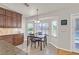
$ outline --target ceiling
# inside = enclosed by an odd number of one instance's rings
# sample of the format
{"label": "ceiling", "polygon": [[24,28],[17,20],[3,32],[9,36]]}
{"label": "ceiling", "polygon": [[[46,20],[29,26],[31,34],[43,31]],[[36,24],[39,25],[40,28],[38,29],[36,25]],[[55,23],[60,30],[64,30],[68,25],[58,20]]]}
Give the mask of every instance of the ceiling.
{"label": "ceiling", "polygon": [[77,7],[78,6],[79,8],[79,4],[75,3],[76,4],[70,3],[72,4],[62,3],[28,3],[29,5],[29,7],[25,6],[24,3],[0,3],[0,5],[6,6],[7,8],[18,12],[22,14],[27,17],[36,15],[37,13],[36,9],[38,8],[39,9],[38,13],[40,14],[44,14],[45,13],[58,11],[65,8],[72,7]]}

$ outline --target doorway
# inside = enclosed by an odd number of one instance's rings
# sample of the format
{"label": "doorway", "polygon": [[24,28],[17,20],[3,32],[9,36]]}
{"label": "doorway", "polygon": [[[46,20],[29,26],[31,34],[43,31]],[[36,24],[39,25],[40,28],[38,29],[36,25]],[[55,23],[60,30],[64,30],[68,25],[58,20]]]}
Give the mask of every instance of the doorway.
{"label": "doorway", "polygon": [[76,15],[72,15],[72,28],[71,26],[72,33],[71,31],[72,35],[71,33],[72,37],[71,35],[72,38],[71,41],[72,39],[72,43],[71,47],[72,45],[72,50],[76,52],[79,52],[79,14],[74,14]]}

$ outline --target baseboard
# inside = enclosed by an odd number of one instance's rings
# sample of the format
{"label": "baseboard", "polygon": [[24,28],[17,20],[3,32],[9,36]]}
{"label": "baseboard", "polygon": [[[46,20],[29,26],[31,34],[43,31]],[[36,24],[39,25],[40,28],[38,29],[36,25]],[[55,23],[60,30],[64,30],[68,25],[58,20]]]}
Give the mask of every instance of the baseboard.
{"label": "baseboard", "polygon": [[48,42],[56,48],[58,48],[56,45],[51,42]]}
{"label": "baseboard", "polygon": [[49,43],[58,49],[59,49],[67,51],[71,51],[73,50],[69,50],[67,49],[61,48],[57,46],[51,42],[49,42]]}

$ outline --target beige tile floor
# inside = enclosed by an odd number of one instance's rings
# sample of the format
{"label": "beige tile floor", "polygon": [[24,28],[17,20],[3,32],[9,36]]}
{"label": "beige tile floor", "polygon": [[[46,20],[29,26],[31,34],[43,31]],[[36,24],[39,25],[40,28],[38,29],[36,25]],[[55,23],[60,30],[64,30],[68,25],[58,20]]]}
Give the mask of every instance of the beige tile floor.
{"label": "beige tile floor", "polygon": [[35,47],[30,47],[30,44],[27,48],[27,42],[25,40],[24,43],[18,46],[17,47],[28,53],[30,55],[56,55],[57,54],[57,50],[53,45],[49,44],[44,48],[43,48],[42,52],[39,48],[40,47],[34,48]]}
{"label": "beige tile floor", "polygon": [[9,43],[3,40],[0,40],[0,55],[27,55],[27,53],[26,53],[22,50]]}

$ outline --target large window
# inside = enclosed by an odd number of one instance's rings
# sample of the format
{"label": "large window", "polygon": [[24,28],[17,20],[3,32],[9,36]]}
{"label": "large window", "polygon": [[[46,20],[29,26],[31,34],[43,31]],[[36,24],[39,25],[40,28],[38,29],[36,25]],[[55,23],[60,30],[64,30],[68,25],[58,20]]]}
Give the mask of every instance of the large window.
{"label": "large window", "polygon": [[35,31],[36,33],[41,32],[43,34],[48,34],[48,23],[39,23],[35,24]]}
{"label": "large window", "polygon": [[52,34],[55,38],[57,35],[57,21],[52,21]]}

